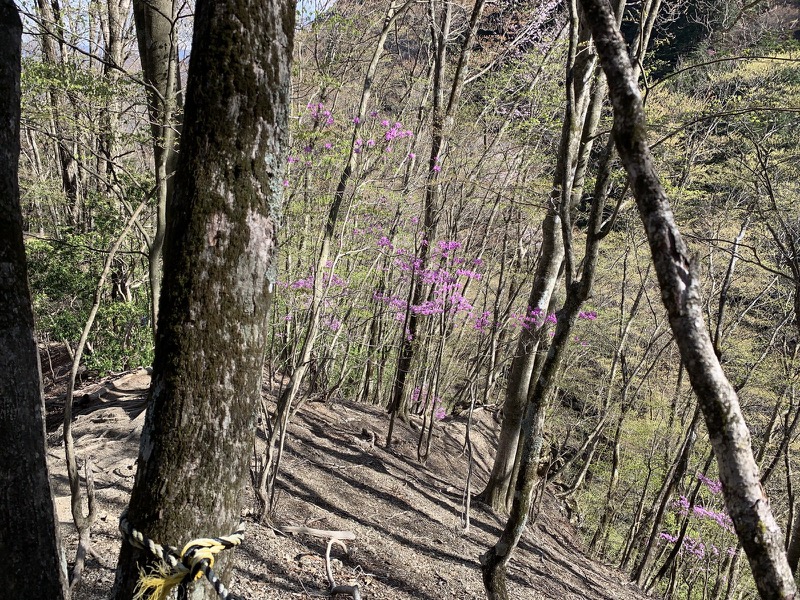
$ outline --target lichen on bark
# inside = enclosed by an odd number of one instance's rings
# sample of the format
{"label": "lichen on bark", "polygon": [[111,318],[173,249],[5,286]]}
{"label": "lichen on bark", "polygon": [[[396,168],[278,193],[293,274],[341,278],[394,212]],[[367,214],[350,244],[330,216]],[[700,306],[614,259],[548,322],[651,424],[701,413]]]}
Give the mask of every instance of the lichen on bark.
{"label": "lichen on bark", "polygon": [[[127,516],[132,525],[160,543],[179,546],[195,537],[226,534],[235,529],[240,517],[242,490],[247,481],[255,414],[259,402],[268,305],[274,286],[274,259],[289,100],[289,64],[292,48],[294,6],[289,0],[276,0],[256,3],[200,0],[197,4],[181,151],[175,178],[175,192],[167,206],[164,273],[153,376],[134,487]],[[149,559],[125,543],[121,554],[113,596],[119,600],[130,598],[138,575],[138,565]],[[205,594],[198,585],[192,598]]]}

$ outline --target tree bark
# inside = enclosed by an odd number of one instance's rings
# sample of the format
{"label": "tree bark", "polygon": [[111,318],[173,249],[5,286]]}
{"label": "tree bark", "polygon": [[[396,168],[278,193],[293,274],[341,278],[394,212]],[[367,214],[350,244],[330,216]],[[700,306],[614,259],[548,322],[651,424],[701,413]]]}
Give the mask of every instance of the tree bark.
{"label": "tree bark", "polygon": [[[200,536],[216,536],[234,531],[240,517],[244,484],[248,481],[256,412],[260,399],[268,304],[275,286],[275,236],[281,209],[283,163],[288,132],[289,82],[295,10],[292,0],[249,2],[199,0],[197,4],[182,145],[176,176],[175,193],[167,207],[163,287],[152,382],[140,447],[137,472],[128,512],[129,524],[159,543],[177,545]],[[113,596],[117,600],[131,599],[140,566],[151,559],[127,543],[122,546]],[[212,597],[213,592],[198,582],[190,596],[194,600]],[[224,582],[230,560],[223,554],[219,563]]]}
{"label": "tree bark", "polygon": [[[509,510],[513,487],[513,475],[525,405],[532,376],[541,329],[532,324],[521,330],[514,356],[512,361],[503,409],[503,419],[492,469],[486,487],[479,496],[480,500],[490,505],[497,512]],[[548,211],[542,225],[542,245],[541,256],[537,266],[527,308],[544,316],[549,309],[551,296],[556,285],[564,255],[560,218],[553,208]]]}
{"label": "tree bark", "polygon": [[637,80],[634,76],[624,42],[607,2],[603,0],[581,0],[609,85],[614,114],[613,133],[620,156],[627,171],[649,242],[664,302],[682,359],[703,413],[718,466],[727,508],[749,561],[758,590],[762,598],[796,598],[796,588],[784,551],[782,533],[769,507],[769,502],[759,481],[759,473],[751,448],[750,435],[741,412],[737,395],[721,368],[703,318],[700,290],[701,286],[696,267],[675,223],[670,205],[654,168],[646,133],[646,122]]}
{"label": "tree bark", "polygon": [[30,293],[28,285],[18,178],[20,143],[20,80],[22,23],[12,0],[0,0],[0,89],[5,90],[0,96],[0,306],[0,407],[0,509],[0,561],[3,565],[3,595],[9,598],[29,598],[37,600],[60,600],[68,597],[65,562],[60,542],[46,461],[46,442],[44,424],[44,404]]}
{"label": "tree bark", "polygon": [[153,236],[149,243],[148,263],[151,294],[151,317],[154,334],[157,323],[159,302],[161,291],[163,248],[166,225],[166,204],[172,193],[175,167],[177,162],[177,140],[180,124],[174,115],[180,104],[177,47],[175,24],[177,13],[174,0],[133,0],[133,11],[144,78],[148,86],[146,92],[153,141],[156,187],[156,221]]}
{"label": "tree bark", "polygon": [[[67,210],[70,217],[71,224],[76,225],[80,222],[80,210],[81,200],[80,195],[78,165],[74,155],[74,149],[69,147],[69,138],[61,111],[63,102],[63,95],[55,85],[51,85],[48,91],[48,96],[52,117],[53,134],[55,139],[56,151],[62,183],[62,188],[68,204]],[[46,0],[37,0],[37,7],[39,12],[43,62],[54,69],[58,67],[63,59],[56,47],[56,34],[62,30],[60,19],[60,11],[53,10],[59,5]]]}

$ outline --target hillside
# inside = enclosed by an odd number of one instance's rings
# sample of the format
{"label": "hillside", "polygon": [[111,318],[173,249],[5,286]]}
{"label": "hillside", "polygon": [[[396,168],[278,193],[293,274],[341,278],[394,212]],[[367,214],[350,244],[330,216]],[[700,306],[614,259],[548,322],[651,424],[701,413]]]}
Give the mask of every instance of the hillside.
{"label": "hillside", "polygon": [[[465,433],[465,418],[446,419],[437,430],[427,466],[416,462],[417,434],[401,423],[396,431],[396,442],[390,452],[361,433],[366,429],[382,440],[388,422],[383,409],[365,404],[337,403],[309,403],[293,421],[282,468],[274,524],[351,531],[356,535],[347,557],[334,548],[333,572],[338,584],[358,584],[364,599],[476,599],[484,597],[477,558],[497,538],[503,522],[477,505],[472,507],[470,531],[463,533],[460,526],[463,485],[468,463],[461,450]],[[98,507],[98,520],[93,529],[94,549],[100,558],[90,558],[76,600],[107,598],[112,583],[118,545],[117,522],[131,488],[149,374],[142,369],[87,385],[79,391],[74,429],[78,455],[92,460]],[[556,499],[548,495],[533,530],[525,535],[509,570],[514,598],[632,600],[647,597],[619,573],[585,557],[577,535]],[[326,594],[327,583],[324,571],[325,540],[305,535],[288,537],[248,520],[244,545],[237,552],[237,566],[231,588],[237,598],[250,599],[311,598]],[[55,424],[59,415],[58,389],[53,388],[47,408],[51,417],[49,457],[68,560],[74,559],[76,540],[72,528],[60,430]],[[476,413],[472,437],[475,450],[474,490],[485,481],[495,427],[490,415],[482,411]],[[248,491],[247,508],[254,506],[252,493]]]}

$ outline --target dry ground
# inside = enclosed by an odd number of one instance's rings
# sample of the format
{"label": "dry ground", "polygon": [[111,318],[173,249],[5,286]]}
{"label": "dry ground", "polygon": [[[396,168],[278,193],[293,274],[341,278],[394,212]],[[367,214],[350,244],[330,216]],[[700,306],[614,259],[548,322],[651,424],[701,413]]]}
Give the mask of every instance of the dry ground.
{"label": "dry ground", "polygon": [[[333,569],[338,584],[358,584],[364,600],[424,600],[485,598],[477,558],[497,539],[503,522],[480,506],[472,505],[470,530],[465,533],[460,526],[467,459],[462,451],[466,419],[447,419],[436,428],[431,455],[425,467],[416,462],[417,432],[402,423],[396,428],[395,443],[389,452],[382,447],[387,425],[386,413],[378,407],[339,402],[307,404],[294,419],[282,465],[274,523],[353,531],[356,535],[347,555],[334,548]],[[149,374],[144,369],[87,385],[78,392],[74,436],[79,457],[92,460],[99,511],[92,538],[100,559],[90,558],[75,600],[92,600],[109,597],[119,545],[117,522],[132,485]],[[522,600],[553,599],[631,600],[645,598],[623,575],[586,557],[574,529],[563,514],[558,501],[548,494],[537,522],[526,534],[509,568],[512,597]],[[237,565],[230,588],[241,599],[315,598],[326,595],[327,583],[324,573],[325,540],[303,535],[288,538],[250,520],[243,546],[237,550]],[[51,387],[47,409],[50,414],[50,462],[68,560],[74,558],[76,539],[71,522],[60,430],[56,428],[60,410],[57,394],[63,390]],[[480,490],[486,478],[496,427],[490,415],[478,411],[472,435],[475,451],[473,490]],[[363,429],[376,433],[375,445],[362,434]],[[254,507],[251,490],[247,491],[246,512]],[[180,547],[186,540],[168,540]]]}

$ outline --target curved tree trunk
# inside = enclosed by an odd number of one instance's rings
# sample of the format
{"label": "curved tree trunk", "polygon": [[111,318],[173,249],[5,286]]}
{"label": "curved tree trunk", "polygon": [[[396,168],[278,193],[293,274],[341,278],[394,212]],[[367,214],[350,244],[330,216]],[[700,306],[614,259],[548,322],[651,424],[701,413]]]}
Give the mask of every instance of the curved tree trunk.
{"label": "curved tree trunk", "polygon": [[614,113],[613,131],[619,153],[628,174],[649,242],[664,302],[682,359],[703,413],[718,466],[727,508],[749,561],[758,590],[762,598],[796,598],[797,589],[786,558],[781,529],[776,522],[759,479],[759,471],[752,452],[750,435],[743,417],[736,393],[722,370],[704,321],[697,269],[675,223],[669,202],[654,168],[646,133],[646,122],[640,93],[621,34],[608,5],[604,0],[581,0],[608,82]]}
{"label": "curved tree trunk", "polygon": [[5,90],[0,96],[0,304],[3,308],[0,312],[0,465],[0,559],[3,565],[3,596],[10,598],[30,598],[36,600],[60,600],[69,597],[66,586],[66,565],[61,547],[46,463],[46,442],[44,424],[44,404],[30,293],[28,286],[18,180],[20,104],[20,71],[22,23],[12,0],[0,0],[0,89]]}
{"label": "curved tree trunk", "polygon": [[[524,411],[534,367],[541,329],[532,324],[521,331],[510,370],[503,410],[503,417],[493,467],[487,484],[479,499],[488,504],[496,511],[506,511],[511,507],[507,500],[512,497],[514,467]],[[542,226],[543,241],[541,255],[535,274],[528,305],[528,309],[543,315],[548,311],[552,294],[557,282],[564,254],[560,218],[555,210],[550,210],[544,220]]]}
{"label": "curved tree trunk", "polygon": [[[285,148],[288,132],[289,81],[295,9],[291,0],[274,0],[255,3],[200,0],[197,4],[182,145],[176,176],[175,193],[168,206],[163,288],[152,383],[138,460],[138,469],[128,511],[129,524],[160,543],[176,545],[200,536],[217,536],[234,530],[241,514],[242,491],[248,480],[256,412],[260,399],[268,306],[275,284],[275,237],[280,209]],[[122,548],[113,595],[116,600],[130,600],[141,566],[152,559],[125,542]],[[197,583],[191,599],[210,598],[214,592]],[[230,561],[221,555],[223,581]]]}

